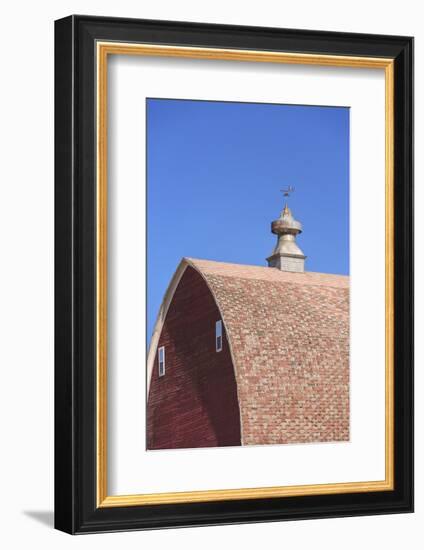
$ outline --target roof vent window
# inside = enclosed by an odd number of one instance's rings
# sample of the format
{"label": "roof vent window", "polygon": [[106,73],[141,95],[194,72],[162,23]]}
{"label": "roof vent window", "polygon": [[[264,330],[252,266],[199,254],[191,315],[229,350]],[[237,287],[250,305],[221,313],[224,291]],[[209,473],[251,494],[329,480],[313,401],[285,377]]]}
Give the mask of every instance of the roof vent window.
{"label": "roof vent window", "polygon": [[158,371],[159,377],[161,377],[165,375],[165,347],[163,346],[158,349]]}
{"label": "roof vent window", "polygon": [[223,342],[222,341],[222,321],[220,320],[216,322],[215,332],[216,338],[216,352],[218,352],[222,351],[222,346]]}

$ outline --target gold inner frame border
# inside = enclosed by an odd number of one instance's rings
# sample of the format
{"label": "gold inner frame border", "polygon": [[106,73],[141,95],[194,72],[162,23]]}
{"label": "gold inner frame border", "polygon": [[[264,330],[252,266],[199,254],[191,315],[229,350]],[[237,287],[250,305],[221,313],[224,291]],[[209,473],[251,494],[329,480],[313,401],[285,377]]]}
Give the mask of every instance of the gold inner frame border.
{"label": "gold inner frame border", "polygon": [[[380,58],[245,50],[157,45],[150,44],[97,41],[96,46],[97,80],[96,98],[97,102],[97,136],[96,163],[97,169],[96,184],[97,196],[96,215],[97,248],[96,261],[97,287],[96,304],[97,331],[96,340],[96,379],[97,383],[96,438],[97,507],[140,506],[144,505],[203,502],[332,494],[358,493],[394,490],[394,134],[394,60],[390,58]],[[385,479],[375,481],[227,489],[161,493],[118,495],[109,496],[107,488],[107,180],[107,64],[109,55],[127,55],[205,59],[343,67],[384,69],[385,73],[385,354]]]}

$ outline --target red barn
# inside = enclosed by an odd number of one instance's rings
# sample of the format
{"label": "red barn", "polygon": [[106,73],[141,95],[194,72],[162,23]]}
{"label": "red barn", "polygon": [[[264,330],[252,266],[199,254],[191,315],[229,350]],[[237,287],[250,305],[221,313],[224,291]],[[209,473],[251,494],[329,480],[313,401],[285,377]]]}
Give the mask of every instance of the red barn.
{"label": "red barn", "polygon": [[294,240],[301,227],[287,207],[271,228],[278,235],[277,246],[268,261],[270,267],[249,266],[184,258],[177,269],[164,298],[151,342],[148,360],[147,449],[158,449],[343,441],[349,440],[349,280],[348,276],[303,272],[305,258]]}

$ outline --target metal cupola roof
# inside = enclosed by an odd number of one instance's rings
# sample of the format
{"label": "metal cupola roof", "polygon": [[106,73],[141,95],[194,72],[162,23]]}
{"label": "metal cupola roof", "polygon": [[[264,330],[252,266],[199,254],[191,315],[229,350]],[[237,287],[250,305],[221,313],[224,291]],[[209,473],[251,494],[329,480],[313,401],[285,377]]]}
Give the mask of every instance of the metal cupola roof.
{"label": "metal cupola roof", "polygon": [[300,272],[304,272],[304,262],[306,258],[296,241],[296,236],[302,232],[302,224],[296,220],[287,204],[286,204],[277,220],[272,221],[271,226],[271,232],[277,236],[277,243],[270,257],[267,258],[269,267],[277,268],[283,271]]}

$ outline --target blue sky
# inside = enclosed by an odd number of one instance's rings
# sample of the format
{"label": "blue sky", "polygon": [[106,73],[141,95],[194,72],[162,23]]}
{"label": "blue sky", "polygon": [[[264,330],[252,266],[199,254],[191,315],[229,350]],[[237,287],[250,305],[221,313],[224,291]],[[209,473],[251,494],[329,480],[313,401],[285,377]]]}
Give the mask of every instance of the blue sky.
{"label": "blue sky", "polygon": [[293,214],[303,225],[303,232],[297,240],[307,258],[305,270],[329,273],[349,274],[349,109],[344,107],[326,107],[180,100],[148,99],[147,105],[147,296],[147,331],[149,340],[163,295],[178,264],[183,256],[221,261],[266,266],[265,258],[271,254],[276,238],[270,231],[270,222],[278,217],[284,205],[281,189],[290,185],[296,190],[288,202]]}

